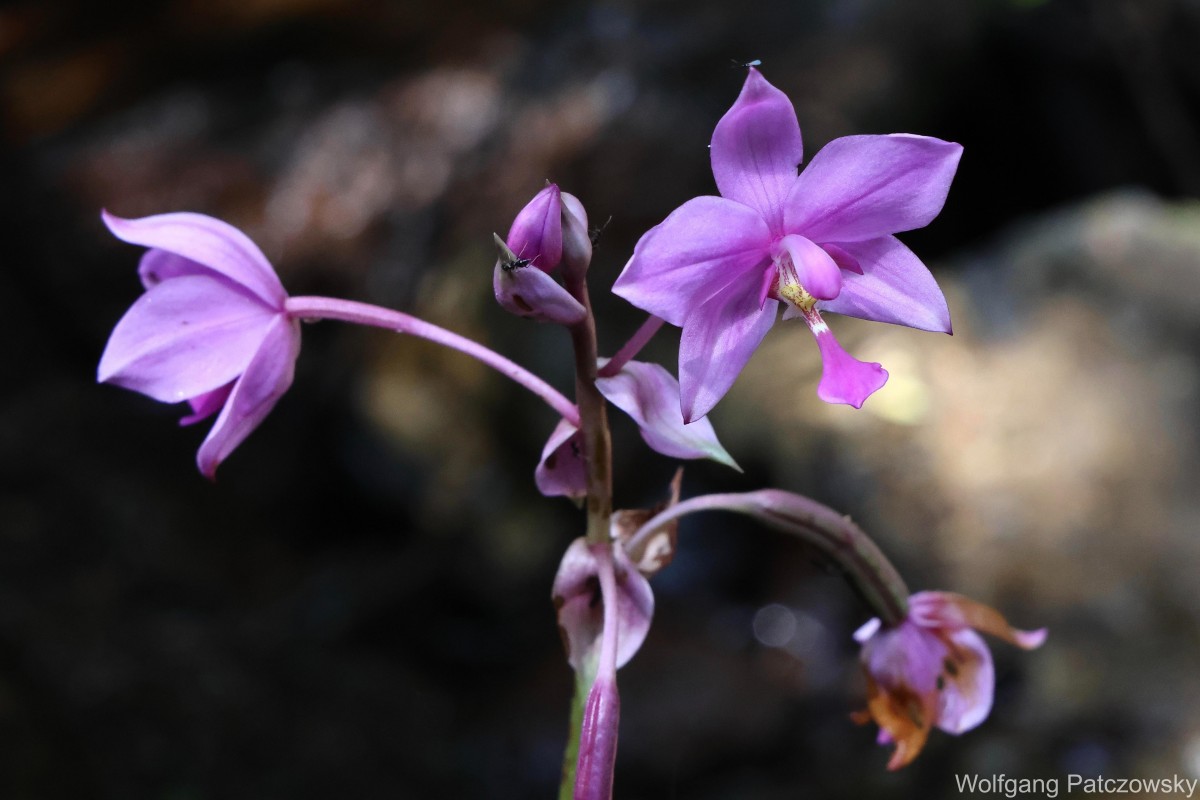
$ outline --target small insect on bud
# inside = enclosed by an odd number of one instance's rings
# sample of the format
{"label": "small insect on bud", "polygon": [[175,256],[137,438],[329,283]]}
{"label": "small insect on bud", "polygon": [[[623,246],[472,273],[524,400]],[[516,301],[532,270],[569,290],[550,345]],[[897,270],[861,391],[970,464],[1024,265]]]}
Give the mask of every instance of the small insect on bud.
{"label": "small insect on bud", "polygon": [[539,321],[570,325],[580,322],[586,315],[585,308],[550,275],[535,267],[531,259],[518,257],[498,235],[493,236],[498,249],[498,258],[494,270],[493,283],[495,296],[500,305],[513,314]]}

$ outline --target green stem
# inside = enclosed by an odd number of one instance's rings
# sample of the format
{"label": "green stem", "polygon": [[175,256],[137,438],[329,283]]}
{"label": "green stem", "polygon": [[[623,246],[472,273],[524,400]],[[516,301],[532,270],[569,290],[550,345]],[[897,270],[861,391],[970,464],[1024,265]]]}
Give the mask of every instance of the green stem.
{"label": "green stem", "polygon": [[575,674],[574,692],[572,700],[567,743],[562,764],[562,777],[557,800],[573,800],[583,717],[589,691],[595,675],[586,675],[580,672]]}

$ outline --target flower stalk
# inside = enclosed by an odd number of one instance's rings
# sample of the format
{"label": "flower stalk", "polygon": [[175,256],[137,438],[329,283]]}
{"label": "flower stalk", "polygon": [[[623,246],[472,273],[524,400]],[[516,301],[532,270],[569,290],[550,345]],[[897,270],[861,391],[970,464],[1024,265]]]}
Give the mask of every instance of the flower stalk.
{"label": "flower stalk", "polygon": [[545,381],[509,359],[472,340],[425,321],[401,312],[355,301],[315,296],[289,297],[285,304],[286,311],[292,317],[307,321],[329,319],[380,328],[418,337],[451,348],[471,357],[492,368],[537,395],[559,414],[573,424],[579,424],[580,416],[574,404]]}
{"label": "flower stalk", "polygon": [[663,325],[666,321],[651,314],[629,340],[615,355],[598,370],[598,376],[602,378],[611,377],[619,373],[621,369],[641,351]]}
{"label": "flower stalk", "polygon": [[796,536],[825,555],[842,570],[852,586],[879,618],[885,627],[896,627],[906,619],[909,592],[902,578],[875,543],[849,518],[813,500],[781,490],[766,489],[752,492],[703,495],[674,505],[650,519],[633,534],[626,546],[632,551],[661,527],[688,514],[703,511],[729,511],[747,515],[772,528]]}
{"label": "flower stalk", "polygon": [[586,538],[589,543],[610,542],[610,520],[612,511],[611,441],[605,399],[596,386],[598,350],[594,316],[586,283],[586,271],[573,269],[564,275],[567,291],[584,307],[586,314],[582,321],[569,327],[573,347],[576,375],[576,402],[578,409],[579,427],[584,436],[587,483],[587,495],[586,499],[587,521]]}

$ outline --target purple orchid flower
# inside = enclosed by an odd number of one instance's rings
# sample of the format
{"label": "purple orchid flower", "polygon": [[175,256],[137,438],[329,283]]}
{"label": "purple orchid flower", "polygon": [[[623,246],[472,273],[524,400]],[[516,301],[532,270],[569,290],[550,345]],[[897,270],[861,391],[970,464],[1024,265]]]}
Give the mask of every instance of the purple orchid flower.
{"label": "purple orchid flower", "polygon": [[103,220],[113,234],[124,241],[150,248],[142,257],[138,272],[146,291],[115,326],[98,366],[98,380],[131,389],[163,402],[189,402],[193,412],[180,421],[187,426],[217,413],[216,421],[197,452],[197,464],[202,474],[212,479],[218,466],[263,420],[291,384],[300,346],[299,322],[284,311],[287,294],[264,254],[245,234],[220,220],[194,213],[174,213],[135,219],[123,219],[103,212]]}
{"label": "purple orchid flower", "polygon": [[842,349],[820,314],[825,311],[949,334],[951,327],[946,301],[927,267],[891,234],[925,226],[941,211],[961,154],[962,146],[932,138],[904,134],[845,137],[831,141],[798,176],[802,153],[801,135],[793,105],[753,67],[737,100],[716,126],[711,143],[711,162],[720,197],[693,198],[644,235],[612,290],[629,302],[682,328],[679,369],[683,417],[689,422],[704,416],[726,393],[776,319],[777,303],[785,304],[785,318],[802,317],[815,336],[824,363],[819,398],[858,407],[887,381],[887,373],[879,364],[859,362]]}
{"label": "purple orchid flower", "polygon": [[880,727],[879,742],[896,744],[887,768],[895,771],[911,762],[922,750],[933,726],[957,735],[978,726],[991,711],[994,682],[993,662],[988,647],[976,631],[988,633],[1024,649],[1038,648],[1046,639],[1046,630],[1024,631],[1012,628],[998,611],[956,593],[922,592],[910,596],[907,618],[896,627],[883,628],[878,617],[865,624],[853,635],[863,646],[861,658],[868,685],[868,709],[855,715],[857,722],[875,721]]}

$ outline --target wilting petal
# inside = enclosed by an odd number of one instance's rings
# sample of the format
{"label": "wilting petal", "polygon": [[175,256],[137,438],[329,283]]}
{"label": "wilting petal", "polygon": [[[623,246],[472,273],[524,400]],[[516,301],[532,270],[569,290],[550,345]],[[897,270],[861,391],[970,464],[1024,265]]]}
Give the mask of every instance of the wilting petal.
{"label": "wilting petal", "polygon": [[910,599],[910,617],[919,625],[955,630],[969,627],[1001,639],[1024,649],[1036,649],[1046,640],[1047,629],[1028,631],[1013,628],[1001,614],[991,607],[960,594],[948,592],[925,591],[914,594]]}
{"label": "wilting petal", "polygon": [[299,322],[278,314],[261,341],[261,346],[233,387],[229,398],[197,454],[197,463],[202,474],[211,479],[220,463],[260,424],[291,384],[300,347]]}
{"label": "wilting petal", "polygon": [[523,267],[510,267],[501,262],[496,265],[494,272],[494,290],[496,299],[506,310],[523,317],[565,325],[572,325],[581,321],[586,315],[586,310],[570,293],[551,276],[544,271],[527,266]]}
{"label": "wilting petal", "polygon": [[[588,669],[588,661],[598,655],[603,631],[603,616],[605,607],[599,582],[597,558],[584,538],[578,538],[570,545],[561,562],[552,590],[552,598],[557,611],[560,630],[569,662],[577,672]],[[631,563],[621,547],[613,547],[618,593],[618,640],[616,662],[618,668],[628,662],[642,645],[650,627],[654,609],[654,597],[648,581]],[[595,547],[609,547],[606,542]]]}
{"label": "wilting petal", "polygon": [[639,426],[642,437],[652,449],[667,456],[684,459],[709,458],[739,470],[737,464],[719,442],[711,424],[705,417],[685,426],[681,412],[679,384],[665,368],[658,364],[630,361],[615,376],[596,379],[596,386],[607,399],[630,416]]}
{"label": "wilting petal", "polygon": [[837,297],[820,303],[821,310],[869,320],[892,323],[929,331],[950,333],[952,329],[948,308],[944,296],[930,272],[912,251],[891,235],[865,241],[842,243],[837,246],[863,267],[861,274],[843,273],[842,291]]}
{"label": "wilting petal", "polygon": [[246,287],[269,305],[278,310],[282,309],[286,294],[275,272],[257,245],[238,229],[222,221],[205,215],[187,212],[171,213],[135,219],[123,219],[102,211],[103,220],[113,234],[124,241],[173,253],[228,277],[235,283]]}
{"label": "wilting petal", "polygon": [[776,301],[761,302],[757,281],[744,281],[739,285],[733,286],[692,311],[684,322],[680,346],[680,365],[681,409],[686,423],[704,417],[730,388],[774,322],[778,310]]}
{"label": "wilting petal", "polygon": [[783,205],[797,177],[797,169],[803,158],[801,134],[794,108],[785,94],[767,82],[757,69],[751,67],[739,97],[715,127],[710,150],[713,172],[721,195],[754,208],[766,221],[773,232],[782,231]]}
{"label": "wilting petal", "polygon": [[575,498],[587,496],[586,462],[584,458],[582,436],[574,425],[563,419],[557,425],[543,449],[541,460],[535,471],[535,482],[539,491],[546,496],[564,496]]}
{"label": "wilting petal", "polygon": [[906,134],[893,134],[884,136],[852,136],[834,140],[817,153],[795,182],[785,206],[784,224],[787,231],[800,233],[815,241],[847,242],[864,240],[923,227],[935,218],[943,206],[962,151],[961,145],[933,138]]}
{"label": "wilting petal", "polygon": [[700,197],[689,201],[676,210],[662,223],[645,234],[637,244],[634,254],[613,286],[613,291],[634,305],[681,327],[688,315],[697,307],[769,259],[770,232],[760,213],[740,203],[717,197]]}
{"label": "wilting petal", "polygon": [[562,258],[562,230],[560,189],[551,183],[542,190],[519,212],[512,225],[506,241],[508,246],[519,258],[530,260],[531,264],[547,272],[557,267]]}
{"label": "wilting petal", "polygon": [[123,386],[164,402],[179,402],[219,388],[239,376],[258,350],[266,329],[281,315],[264,305],[259,299],[235,287],[225,277],[197,275],[176,278],[157,285],[141,296],[115,327],[98,366],[98,380]]}
{"label": "wilting petal", "polygon": [[897,746],[887,768],[896,769],[910,762],[919,754],[935,721],[938,699],[938,677],[947,650],[936,635],[906,621],[895,628],[876,632],[865,642],[861,658],[868,685],[868,713],[887,735],[887,740]]}
{"label": "wilting petal", "polygon": [[946,655],[942,666],[937,719],[936,726],[949,733],[960,734],[977,726],[985,720],[991,710],[994,687],[994,668],[989,649],[981,637],[971,630],[965,629],[945,634]]}

